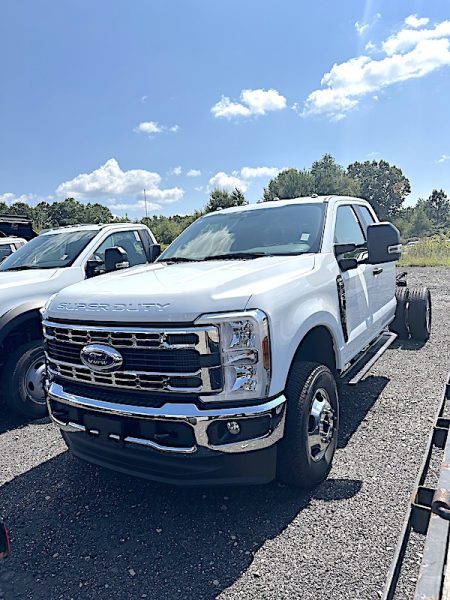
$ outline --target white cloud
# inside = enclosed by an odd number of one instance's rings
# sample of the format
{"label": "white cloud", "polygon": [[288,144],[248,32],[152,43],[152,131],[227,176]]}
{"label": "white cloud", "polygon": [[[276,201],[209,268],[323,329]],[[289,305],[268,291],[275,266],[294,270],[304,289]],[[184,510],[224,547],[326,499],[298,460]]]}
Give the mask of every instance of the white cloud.
{"label": "white cloud", "polygon": [[161,127],[157,122],[153,121],[149,121],[147,122],[141,122],[135,129],[136,132],[151,134],[158,133],[162,132],[163,129]]}
{"label": "white cloud", "polygon": [[369,41],[368,41],[365,46],[365,50],[370,53],[376,50],[376,46],[373,42]]}
{"label": "white cloud", "polygon": [[176,125],[170,127],[162,126],[158,122],[154,121],[146,121],[140,123],[134,130],[135,132],[140,133],[144,133],[150,135],[150,136],[154,134],[164,132],[164,131],[177,132],[180,126]]}
{"label": "white cloud", "polygon": [[427,25],[429,21],[429,18],[420,18],[415,14],[413,14],[409,16],[404,21],[406,25],[412,28],[418,28]]}
{"label": "white cloud", "polygon": [[181,166],[177,166],[175,167],[169,171],[169,173],[170,175],[179,176],[182,174],[182,168]]}
{"label": "white cloud", "polygon": [[370,26],[366,23],[361,23],[357,21],[355,23],[355,27],[357,32],[359,35],[363,35],[365,31],[367,31],[369,27]]}
{"label": "white cloud", "polygon": [[212,189],[219,188],[228,191],[233,191],[237,186],[243,193],[248,189],[248,184],[237,176],[231,175],[224,172],[219,172],[209,179],[209,188]]}
{"label": "white cloud", "polygon": [[144,188],[148,199],[156,201],[159,205],[180,201],[185,191],[178,187],[160,189],[161,177],[158,173],[140,169],[136,169],[125,171],[121,169],[116,159],[112,158],[99,168],[89,173],[80,174],[73,179],[59,185],[56,192],[59,196],[67,197],[72,195],[78,199],[103,198],[110,198],[114,203],[118,197],[135,198],[143,193]]}
{"label": "white cloud", "polygon": [[376,13],[372,18],[367,21],[363,22],[356,21],[355,24],[355,28],[358,34],[358,35],[362,36],[381,18],[381,14],[380,13]]}
{"label": "white cloud", "polygon": [[200,192],[204,191],[204,186],[197,186],[199,187],[195,187],[194,190]]}
{"label": "white cloud", "polygon": [[392,36],[381,45],[385,55],[378,60],[362,55],[339,64],[334,64],[330,71],[324,75],[321,81],[322,88],[314,91],[307,97],[302,115],[323,114],[334,120],[339,120],[345,117],[347,112],[358,106],[360,99],[367,94],[377,92],[385,87],[411,79],[423,77],[439,68],[450,65],[450,21],[444,21],[432,29],[422,29],[418,30],[404,29]]}
{"label": "white cloud", "polygon": [[432,28],[413,29],[405,28],[388,38],[382,45],[383,49],[388,56],[391,56],[397,53],[403,53],[417,46],[420,42],[428,40],[436,40],[448,38],[450,37],[450,20],[446,20],[437,24]]}
{"label": "white cloud", "polygon": [[5,203],[9,205],[19,202],[23,202],[29,204],[33,204],[37,201],[41,199],[34,194],[30,193],[22,194],[18,196],[16,194],[9,192],[5,192],[7,193],[0,194],[0,203]]}
{"label": "white cloud", "polygon": [[187,176],[190,177],[197,177],[201,176],[201,171],[196,169],[191,169],[187,172]]}
{"label": "white cloud", "polygon": [[[438,163],[443,163],[449,160],[450,160],[450,155],[443,154],[438,160]],[[0,198],[1,200],[1,196]]]}
{"label": "white cloud", "polygon": [[240,95],[240,102],[231,101],[229,97],[222,96],[221,100],[214,105],[211,109],[212,114],[217,118],[225,118],[229,119],[241,117],[247,117],[259,115],[264,115],[269,112],[286,109],[287,103],[286,98],[280,94],[277,90],[273,89],[266,90],[262,89],[243,89]]}
{"label": "white cloud", "polygon": [[259,177],[275,177],[280,171],[280,169],[275,167],[243,167],[241,170],[241,177],[245,179],[249,179]]}

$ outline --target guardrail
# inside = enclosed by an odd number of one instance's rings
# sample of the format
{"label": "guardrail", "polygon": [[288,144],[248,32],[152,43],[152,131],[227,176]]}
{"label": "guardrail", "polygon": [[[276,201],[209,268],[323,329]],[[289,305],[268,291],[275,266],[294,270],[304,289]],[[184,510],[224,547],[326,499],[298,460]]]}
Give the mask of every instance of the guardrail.
{"label": "guardrail", "polygon": [[[450,501],[450,376],[436,416],[432,431],[429,437],[424,458],[416,481],[407,515],[402,529],[388,576],[382,600],[393,600],[396,596],[397,588],[412,531],[426,536],[420,568],[413,600],[450,600],[450,554],[449,549]],[[445,450],[441,467],[437,488],[426,487],[425,483],[433,454],[438,449]]]}

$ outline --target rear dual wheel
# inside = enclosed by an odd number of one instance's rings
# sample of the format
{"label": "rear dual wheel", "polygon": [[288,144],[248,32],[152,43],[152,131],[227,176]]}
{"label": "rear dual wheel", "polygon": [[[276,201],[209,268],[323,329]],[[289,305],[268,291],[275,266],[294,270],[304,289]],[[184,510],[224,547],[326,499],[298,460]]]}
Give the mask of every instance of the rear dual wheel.
{"label": "rear dual wheel", "polygon": [[432,314],[431,295],[429,289],[425,287],[418,287],[410,290],[409,294],[408,315],[408,320],[410,333],[413,340],[422,341],[426,341],[430,338],[431,330]]}
{"label": "rear dual wheel", "polygon": [[408,339],[410,336],[412,340],[425,342],[429,339],[431,332],[432,312],[431,295],[429,289],[422,286],[410,288],[404,287],[398,287],[396,293],[397,305],[394,319],[390,325],[390,330],[398,335],[399,339]]}

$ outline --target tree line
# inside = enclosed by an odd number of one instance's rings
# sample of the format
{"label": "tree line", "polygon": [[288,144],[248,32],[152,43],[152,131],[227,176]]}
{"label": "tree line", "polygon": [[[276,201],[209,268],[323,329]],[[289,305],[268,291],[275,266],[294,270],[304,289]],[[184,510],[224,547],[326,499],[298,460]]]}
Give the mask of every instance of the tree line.
{"label": "tree line", "polygon": [[[352,163],[346,168],[338,164],[330,154],[325,154],[320,160],[314,161],[310,169],[285,169],[270,181],[263,192],[260,202],[282,199],[290,199],[302,196],[336,194],[364,198],[369,201],[380,218],[393,221],[400,229],[403,239],[426,236],[438,233],[447,233],[450,227],[450,202],[444,190],[433,190],[428,198],[418,200],[415,206],[403,208],[403,203],[411,191],[410,182],[400,169],[384,160],[376,160]],[[8,206],[0,201],[0,214],[22,215],[31,218],[37,230],[80,223],[107,223],[129,221],[128,217],[115,217],[108,208],[98,203],[82,203],[73,198],[68,198],[63,201],[54,203],[41,202],[33,207],[21,201]],[[139,221],[151,228],[156,238],[163,244],[169,244],[189,225],[201,215],[218,209],[246,205],[247,201],[243,192],[237,188],[230,192],[219,189],[212,190],[207,203],[201,210],[188,215],[154,216]]]}

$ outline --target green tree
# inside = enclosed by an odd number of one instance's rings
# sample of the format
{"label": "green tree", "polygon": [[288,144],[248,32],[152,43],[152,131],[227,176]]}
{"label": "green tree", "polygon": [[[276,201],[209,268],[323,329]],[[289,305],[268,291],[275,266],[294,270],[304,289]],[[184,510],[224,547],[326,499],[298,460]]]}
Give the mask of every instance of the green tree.
{"label": "green tree", "polygon": [[311,174],[314,180],[314,192],[319,195],[328,195],[333,194],[351,196],[358,196],[359,192],[359,182],[346,173],[343,167],[337,164],[333,156],[326,154],[319,160],[314,162],[311,169]]}
{"label": "green tree", "polygon": [[205,213],[213,212],[220,208],[224,209],[232,207],[245,205],[248,203],[242,191],[236,188],[230,193],[224,190],[216,188],[211,192],[209,200],[204,209]]}
{"label": "green tree", "polygon": [[382,160],[378,161],[355,162],[347,168],[347,173],[359,182],[360,188],[360,195],[371,203],[378,215],[381,219],[392,218],[399,214],[402,205],[407,195],[411,192],[410,183],[407,178],[398,167],[391,165],[386,161]]}
{"label": "green tree", "polygon": [[273,179],[269,182],[268,187],[264,189],[263,200],[270,201],[276,198],[281,199],[291,199],[309,195],[314,192],[314,179],[310,172],[306,170],[298,170],[294,168],[290,168],[282,171]]}
{"label": "green tree", "polygon": [[73,198],[68,198],[61,202],[55,202],[49,206],[49,221],[52,226],[61,226],[74,225],[83,222],[84,205]]}
{"label": "green tree", "polygon": [[83,216],[83,222],[91,224],[109,223],[113,221],[113,216],[110,210],[106,207],[98,203],[93,204],[89,203],[80,211]]}
{"label": "green tree", "polygon": [[420,206],[415,206],[412,214],[411,231],[411,235],[416,237],[420,237],[428,235],[432,232],[433,224],[426,214],[425,210]]}
{"label": "green tree", "polygon": [[425,200],[419,200],[418,204],[424,211],[426,215],[433,225],[435,230],[444,229],[450,225],[450,202],[444,190],[433,189],[431,195]]}

